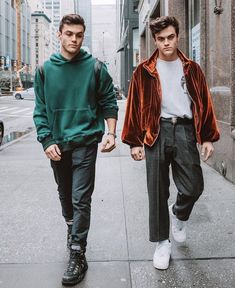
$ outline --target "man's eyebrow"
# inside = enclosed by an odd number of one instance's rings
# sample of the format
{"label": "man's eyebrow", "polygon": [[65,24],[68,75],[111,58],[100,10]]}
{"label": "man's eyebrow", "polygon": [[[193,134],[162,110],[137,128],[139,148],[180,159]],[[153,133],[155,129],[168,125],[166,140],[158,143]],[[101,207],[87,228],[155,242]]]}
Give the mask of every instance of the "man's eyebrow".
{"label": "man's eyebrow", "polygon": [[177,34],[173,33],[169,35],[168,35],[164,37],[165,36],[158,36],[156,37],[161,39],[162,37],[162,39],[167,38],[171,36],[175,36]]}
{"label": "man's eyebrow", "polygon": [[79,34],[84,34],[84,31],[80,31],[76,33],[74,33],[74,32],[70,30],[66,30],[65,33]]}

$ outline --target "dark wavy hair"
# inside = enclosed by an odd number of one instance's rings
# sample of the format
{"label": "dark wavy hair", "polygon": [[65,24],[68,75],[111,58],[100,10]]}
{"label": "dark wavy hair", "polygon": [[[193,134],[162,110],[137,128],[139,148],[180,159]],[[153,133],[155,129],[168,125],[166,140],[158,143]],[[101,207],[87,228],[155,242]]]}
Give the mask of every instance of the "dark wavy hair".
{"label": "dark wavy hair", "polygon": [[150,29],[153,37],[155,40],[155,34],[157,34],[169,26],[173,26],[175,29],[177,37],[178,37],[179,33],[179,23],[177,19],[175,17],[171,16],[162,16],[155,19],[150,22]]}
{"label": "dark wavy hair", "polygon": [[64,24],[71,25],[82,25],[84,29],[84,32],[86,28],[84,18],[77,14],[66,14],[68,15],[64,15],[60,22],[59,29],[59,30],[61,33],[64,25]]}

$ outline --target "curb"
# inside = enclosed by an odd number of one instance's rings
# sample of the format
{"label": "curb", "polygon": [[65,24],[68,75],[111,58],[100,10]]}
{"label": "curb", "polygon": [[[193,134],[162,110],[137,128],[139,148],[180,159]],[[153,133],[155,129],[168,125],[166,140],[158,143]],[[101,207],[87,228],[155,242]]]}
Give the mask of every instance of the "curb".
{"label": "curb", "polygon": [[27,137],[36,132],[36,131],[35,127],[33,130],[28,132],[16,139],[4,144],[0,146],[0,151],[1,151],[18,142],[22,140]]}

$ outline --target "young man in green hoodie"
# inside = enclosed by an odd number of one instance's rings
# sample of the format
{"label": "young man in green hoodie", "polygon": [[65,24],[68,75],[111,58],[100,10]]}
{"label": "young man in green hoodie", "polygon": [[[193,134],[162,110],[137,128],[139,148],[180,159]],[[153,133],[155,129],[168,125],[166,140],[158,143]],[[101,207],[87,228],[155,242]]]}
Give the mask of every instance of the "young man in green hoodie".
{"label": "young man in green hoodie", "polygon": [[61,51],[57,54],[53,54],[49,60],[44,63],[42,68],[36,71],[34,86],[36,95],[34,115],[34,120],[37,130],[38,140],[42,145],[46,155],[50,159],[58,189],[63,215],[68,226],[68,245],[71,251],[67,269],[64,274],[62,281],[63,285],[74,285],[82,280],[88,267],[85,256],[88,232],[90,224],[90,212],[91,198],[94,187],[97,146],[101,141],[105,129],[104,118],[107,122],[108,132],[103,141],[101,152],[111,152],[115,147],[117,110],[118,111],[112,79],[108,73],[105,65],[101,63],[99,69],[95,68],[98,61],[81,48],[84,37],[85,25],[83,18],[76,14],[64,15],[61,21],[58,36],[61,43]]}

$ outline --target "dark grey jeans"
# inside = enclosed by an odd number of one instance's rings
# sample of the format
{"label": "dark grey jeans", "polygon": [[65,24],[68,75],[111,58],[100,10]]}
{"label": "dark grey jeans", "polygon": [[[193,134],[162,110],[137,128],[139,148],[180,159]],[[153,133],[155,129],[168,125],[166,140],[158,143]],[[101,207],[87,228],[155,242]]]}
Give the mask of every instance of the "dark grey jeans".
{"label": "dark grey jeans", "polygon": [[200,165],[200,159],[198,150],[196,145],[196,141],[193,124],[188,123],[184,124],[180,123],[176,124],[161,121],[160,126],[160,133],[158,138],[152,147],[145,146],[146,160],[147,182],[149,201],[149,219],[150,241],[155,242],[164,240],[169,238],[169,217],[168,204],[170,180],[169,179],[169,167],[171,164],[173,179],[178,190],[176,202],[173,207],[174,212],[180,220],[187,221],[195,203],[201,194],[204,188],[202,171]]}
{"label": "dark grey jeans", "polygon": [[95,168],[97,153],[97,143],[96,143],[89,146],[79,147],[71,151],[62,152],[62,157],[60,161],[51,161],[51,167],[53,168],[55,180],[58,186],[59,196],[62,208],[62,213],[66,221],[73,220],[72,233],[72,245],[77,245],[85,247],[87,243],[87,238],[90,225],[91,197],[94,189],[95,173]]}

